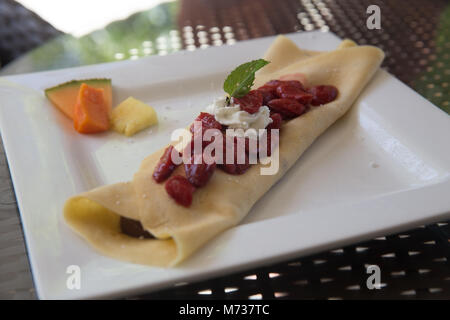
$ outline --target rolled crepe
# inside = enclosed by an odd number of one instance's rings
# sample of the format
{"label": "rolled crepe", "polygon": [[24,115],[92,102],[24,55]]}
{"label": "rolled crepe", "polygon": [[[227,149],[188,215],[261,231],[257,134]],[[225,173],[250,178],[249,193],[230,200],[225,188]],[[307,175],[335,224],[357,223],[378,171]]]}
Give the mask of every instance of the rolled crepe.
{"label": "rolled crepe", "polygon": [[[236,225],[245,217],[252,207],[289,169],[312,143],[319,136],[348,110],[379,67],[385,55],[380,49],[370,46],[357,46],[353,41],[345,40],[336,50],[329,52],[317,52],[301,50],[290,39],[279,35],[263,57],[271,63],[257,73],[254,87],[258,87],[270,80],[291,74],[299,74],[305,75],[309,86],[323,84],[335,86],[340,91],[337,100],[316,108],[285,123],[280,131],[279,156],[279,171],[273,175],[260,175],[260,169],[265,166],[261,164],[252,165],[246,173],[238,176],[230,175],[217,169],[206,186],[197,190],[194,195],[192,205],[188,208],[179,205],[165,192],[164,183],[158,185],[152,178],[153,171],[165,148],[145,158],[131,181],[100,187],[68,199],[65,205],[64,212],[65,219],[69,226],[101,253],[114,258],[134,263],[156,266],[175,266],[188,257],[215,236],[227,229]],[[140,221],[144,229],[153,234],[157,239],[138,239],[123,234],[120,229],[120,216]],[[184,166],[179,166],[173,174],[183,174]]]}

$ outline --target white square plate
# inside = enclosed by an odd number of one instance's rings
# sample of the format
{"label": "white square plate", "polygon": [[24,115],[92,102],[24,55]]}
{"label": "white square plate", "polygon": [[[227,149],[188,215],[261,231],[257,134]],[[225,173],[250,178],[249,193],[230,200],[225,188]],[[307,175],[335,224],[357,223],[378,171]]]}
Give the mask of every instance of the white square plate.
{"label": "white square plate", "polygon": [[[449,217],[450,205],[450,117],[385,71],[380,70],[349,112],[316,141],[283,179],[256,204],[242,224],[223,233],[178,267],[170,269],[149,267],[125,263],[100,255],[66,226],[62,216],[62,207],[68,197],[98,186],[130,179],[144,157],[168,143],[171,130],[187,126],[208,103],[221,94],[222,83],[228,72],[241,63],[261,57],[274,39],[270,37],[239,43],[235,45],[120,62],[0,78],[0,127],[17,197],[37,292],[40,298],[84,298],[126,296],[167,287],[182,281],[194,281],[337,247]],[[112,132],[98,135],[81,135],[75,132],[70,121],[52,107],[43,94],[44,89],[66,80],[108,76],[113,79],[115,103],[119,102],[131,95],[155,106],[161,124],[130,139]],[[341,41],[333,34],[316,32],[288,35],[301,47],[314,50],[331,50]],[[81,269],[81,290],[68,290],[66,268],[77,264]]]}

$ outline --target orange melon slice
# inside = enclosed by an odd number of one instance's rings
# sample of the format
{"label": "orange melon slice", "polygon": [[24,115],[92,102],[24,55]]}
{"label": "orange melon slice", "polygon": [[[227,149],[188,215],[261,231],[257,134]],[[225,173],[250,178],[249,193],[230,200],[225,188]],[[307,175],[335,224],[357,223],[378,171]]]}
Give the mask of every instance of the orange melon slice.
{"label": "orange melon slice", "polygon": [[74,119],[74,111],[75,105],[80,88],[83,82],[91,87],[99,89],[103,89],[105,103],[108,109],[108,112],[110,112],[112,108],[112,90],[111,79],[100,78],[98,79],[74,80],[49,88],[44,91],[47,97],[52,103],[56,107],[61,111],[67,116],[72,119]]}

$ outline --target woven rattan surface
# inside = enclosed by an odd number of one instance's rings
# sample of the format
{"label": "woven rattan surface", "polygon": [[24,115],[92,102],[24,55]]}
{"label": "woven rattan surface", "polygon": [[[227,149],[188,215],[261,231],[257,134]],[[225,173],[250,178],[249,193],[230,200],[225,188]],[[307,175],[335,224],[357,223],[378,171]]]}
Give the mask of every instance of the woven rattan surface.
{"label": "woven rattan surface", "polygon": [[[188,0],[159,6],[157,13],[174,13],[172,24],[166,31],[171,40],[167,42],[156,41],[153,29],[141,32],[139,47],[131,41],[125,44],[119,37],[117,41],[123,45],[102,56],[89,55],[90,60],[63,61],[56,48],[64,41],[72,43],[71,50],[77,50],[76,44],[90,41],[89,37],[59,40],[31,54],[34,58],[49,54],[49,61],[35,61],[34,68],[30,71],[106,61],[132,59],[151,54],[165,54],[182,49],[193,50],[210,46],[231,45],[241,40],[284,33],[309,31],[318,29],[353,39],[360,44],[374,44],[386,51],[386,58],[383,67],[445,111],[450,112],[450,3],[443,0],[397,0],[393,1],[365,0],[340,1],[322,0],[234,0],[222,1]],[[450,225],[444,221],[409,231],[298,259],[192,284],[179,284],[173,288],[136,297],[124,297],[131,299],[257,299],[266,298],[289,299],[450,299]],[[14,195],[4,154],[0,159],[0,298],[35,298]],[[381,30],[368,30],[366,26],[367,7],[374,4],[381,8]],[[367,276],[366,267],[375,264],[381,268],[381,289],[369,290],[366,285]],[[121,23],[128,25],[137,19],[142,26],[150,25],[154,9],[144,13],[148,22],[140,16],[135,16]],[[98,32],[93,34],[98,44],[96,51],[101,46]],[[115,24],[105,28],[110,31],[119,26]],[[14,65],[10,70],[24,70]],[[147,32],[149,40],[144,40]]]}

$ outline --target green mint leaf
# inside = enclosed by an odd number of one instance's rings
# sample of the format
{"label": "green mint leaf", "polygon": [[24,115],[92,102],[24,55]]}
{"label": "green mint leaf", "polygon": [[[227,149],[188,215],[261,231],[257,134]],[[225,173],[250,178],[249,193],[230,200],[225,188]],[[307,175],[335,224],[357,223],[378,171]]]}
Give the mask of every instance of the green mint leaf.
{"label": "green mint leaf", "polygon": [[239,98],[244,96],[250,91],[254,81],[255,77],[255,72],[257,71],[269,63],[269,62],[263,59],[258,59],[243,64],[239,66],[230,73],[226,79],[223,86],[224,91],[229,94],[230,97],[234,97]]}

